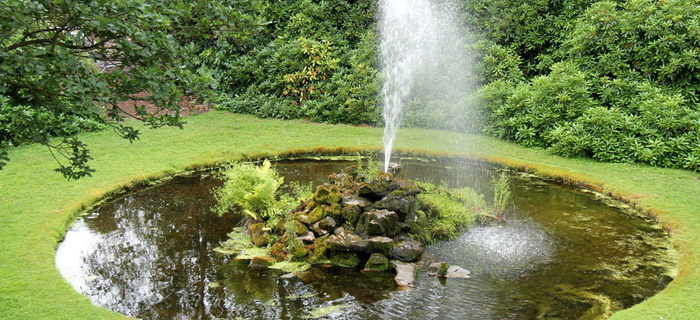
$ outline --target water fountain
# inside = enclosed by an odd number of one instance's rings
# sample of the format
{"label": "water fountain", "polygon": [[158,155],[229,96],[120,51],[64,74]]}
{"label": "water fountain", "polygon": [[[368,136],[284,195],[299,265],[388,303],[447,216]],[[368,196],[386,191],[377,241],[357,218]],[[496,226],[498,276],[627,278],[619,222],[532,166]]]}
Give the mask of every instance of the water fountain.
{"label": "water fountain", "polygon": [[[380,0],[379,32],[381,37],[380,57],[384,79],[382,90],[383,102],[383,116],[385,127],[383,140],[385,153],[384,170],[388,170],[396,135],[408,104],[412,101],[434,112],[447,112],[446,108],[465,108],[461,99],[471,91],[469,80],[471,55],[467,52],[464,32],[457,22],[456,16],[457,12],[448,2],[437,3],[430,0]],[[417,112],[417,117],[422,117],[422,126],[437,127],[429,122],[433,121],[422,112]]]}
{"label": "water fountain", "polygon": [[[427,246],[424,255],[475,270],[472,280],[448,281],[419,274],[414,290],[397,290],[390,272],[361,273],[358,269],[329,266],[315,266],[298,279],[291,280],[272,270],[254,268],[213,251],[241,216],[218,216],[210,211],[213,201],[210,190],[222,183],[206,175],[180,178],[162,186],[134,193],[107,203],[83,219],[67,234],[56,255],[57,267],[74,287],[97,304],[132,317],[159,319],[186,318],[212,319],[241,317],[267,319],[307,317],[318,309],[341,310],[343,318],[477,318],[481,319],[605,317],[610,310],[631,306],[661,290],[670,279],[665,274],[671,264],[666,251],[670,245],[663,231],[632,215],[628,215],[580,192],[555,185],[518,180],[513,189],[513,204],[519,208],[507,225],[473,228],[455,240]],[[465,111],[461,101],[470,91],[470,59],[465,46],[465,39],[448,1],[414,0],[380,0],[381,61],[384,74],[383,94],[385,129],[384,144],[385,152],[384,171],[389,172],[393,146],[403,117],[417,105],[439,112]],[[406,161],[402,167],[408,178],[442,181],[451,188],[488,185],[493,168],[483,164],[467,163],[452,159],[443,163]],[[305,161],[276,164],[287,181],[322,183],[351,163]],[[596,230],[594,238],[581,229]]]}

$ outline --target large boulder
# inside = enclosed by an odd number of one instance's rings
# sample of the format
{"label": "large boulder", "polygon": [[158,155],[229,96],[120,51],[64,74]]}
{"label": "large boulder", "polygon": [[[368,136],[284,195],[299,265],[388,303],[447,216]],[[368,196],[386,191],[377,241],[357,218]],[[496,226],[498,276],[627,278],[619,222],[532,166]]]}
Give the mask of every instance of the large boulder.
{"label": "large boulder", "polygon": [[394,243],[394,247],[390,254],[392,258],[402,261],[407,262],[413,261],[417,260],[422,253],[423,249],[421,242],[411,239],[406,239]]}
{"label": "large boulder", "polygon": [[371,210],[362,214],[359,219],[355,229],[358,234],[364,236],[394,236],[397,230],[399,218],[396,212],[385,210]]}

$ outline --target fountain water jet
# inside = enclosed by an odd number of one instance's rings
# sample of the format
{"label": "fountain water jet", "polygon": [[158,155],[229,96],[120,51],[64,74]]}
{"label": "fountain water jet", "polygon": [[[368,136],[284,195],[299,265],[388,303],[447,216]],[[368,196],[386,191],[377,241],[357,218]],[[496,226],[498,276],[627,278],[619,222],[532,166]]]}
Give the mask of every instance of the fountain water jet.
{"label": "fountain water jet", "polygon": [[[421,104],[438,113],[447,114],[456,110],[434,110],[438,108],[463,108],[464,97],[469,93],[470,56],[466,51],[466,43],[463,30],[459,25],[455,16],[457,10],[447,1],[417,0],[380,0],[379,32],[381,37],[380,51],[384,82],[382,89],[383,103],[383,116],[385,127],[383,142],[385,151],[384,171],[388,170],[395,138],[403,117],[405,107],[409,102]],[[434,124],[422,114],[422,126],[433,127],[443,127]]]}

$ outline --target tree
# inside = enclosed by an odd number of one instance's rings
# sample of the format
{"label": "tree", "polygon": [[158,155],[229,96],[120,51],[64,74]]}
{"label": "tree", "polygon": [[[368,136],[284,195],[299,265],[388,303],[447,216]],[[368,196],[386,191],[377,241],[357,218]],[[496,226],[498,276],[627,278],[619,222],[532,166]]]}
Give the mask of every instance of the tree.
{"label": "tree", "polygon": [[[78,179],[94,172],[87,163],[91,158],[88,148],[76,135],[81,132],[111,127],[122,138],[133,141],[139,138],[139,131],[123,122],[125,116],[135,118],[154,128],[165,126],[182,126],[178,103],[184,95],[205,90],[210,82],[195,71],[196,50],[189,39],[226,30],[239,30],[233,35],[242,37],[250,25],[256,23],[254,16],[236,10],[235,6],[248,1],[226,2],[192,1],[106,0],[89,1],[71,0],[0,0],[0,170],[8,160],[7,148],[26,143],[39,143],[47,146],[60,165],[56,170],[69,179]],[[135,112],[119,109],[118,103],[127,100],[136,100]],[[145,104],[154,106],[146,111]]]}

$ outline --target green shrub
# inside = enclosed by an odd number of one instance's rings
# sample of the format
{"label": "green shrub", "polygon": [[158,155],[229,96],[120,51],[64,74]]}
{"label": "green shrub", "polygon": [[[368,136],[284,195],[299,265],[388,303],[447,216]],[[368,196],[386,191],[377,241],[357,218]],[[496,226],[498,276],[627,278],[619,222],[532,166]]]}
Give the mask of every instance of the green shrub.
{"label": "green shrub", "polygon": [[623,2],[603,1],[593,4],[577,22],[567,37],[564,48],[566,55],[595,76],[643,81],[648,81],[659,86],[675,89],[691,102],[696,103],[700,101],[697,93],[700,88],[700,51],[697,46],[700,41],[700,7],[695,1],[677,0],[658,1],[650,0],[631,0]]}
{"label": "green shrub", "polygon": [[221,108],[236,112],[253,114],[261,117],[290,118],[303,118],[318,122],[364,124],[375,124],[380,116],[377,103],[378,75],[375,66],[376,40],[373,26],[375,9],[374,1],[364,0],[350,2],[338,0],[322,1],[296,1],[270,2],[256,11],[261,20],[270,22],[263,25],[246,40],[221,38],[204,51],[202,66],[218,81],[219,97],[216,102]]}

